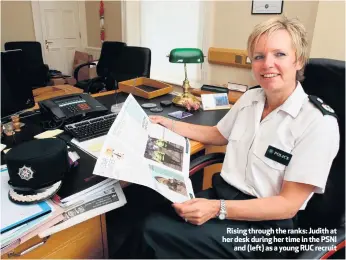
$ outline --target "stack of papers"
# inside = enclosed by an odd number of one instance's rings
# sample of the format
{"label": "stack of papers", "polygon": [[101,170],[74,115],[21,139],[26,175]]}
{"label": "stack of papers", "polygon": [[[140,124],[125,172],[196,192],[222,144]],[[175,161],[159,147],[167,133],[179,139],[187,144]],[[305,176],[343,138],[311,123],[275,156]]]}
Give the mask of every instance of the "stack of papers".
{"label": "stack of papers", "polygon": [[[63,217],[64,217],[63,221],[57,225],[44,231],[39,234],[40,237],[44,237],[55,233],[99,215],[120,207],[126,204],[126,199],[118,180],[96,176],[90,172],[78,170],[80,171],[71,173],[71,178],[67,176],[61,188],[53,198],[54,202],[64,209]],[[82,150],[92,156],[97,158],[104,142],[106,136],[103,136],[82,142],[79,142],[75,139],[71,141]]]}
{"label": "stack of papers", "polygon": [[23,243],[37,235],[42,238],[53,234],[80,223],[86,220],[122,206],[126,204],[125,196],[118,181],[110,179],[105,179],[104,183],[86,192],[82,192],[72,195],[63,203],[56,203],[50,200],[42,202],[36,204],[24,205],[15,204],[9,200],[8,195],[9,187],[8,183],[9,177],[6,167],[1,167],[1,174],[1,255],[2,255],[16,248],[19,244]]}
{"label": "stack of papers", "polygon": [[63,210],[59,207],[50,201],[46,201],[35,204],[23,205],[16,204],[9,200],[8,196],[9,188],[8,182],[9,176],[6,167],[1,167],[1,237],[0,235],[1,243],[1,255],[13,249],[20,244],[37,235],[41,231],[59,222],[63,219]]}
{"label": "stack of papers", "polygon": [[1,207],[1,234],[2,234],[15,228],[47,214],[51,212],[51,208],[46,202],[42,202],[35,204],[26,205],[22,205],[16,204],[9,200],[8,195],[9,189],[8,180],[9,182],[9,177],[7,169],[3,169],[1,173],[1,196],[2,200]]}
{"label": "stack of papers", "polygon": [[59,203],[60,206],[64,208],[63,218],[62,222],[54,226],[39,233],[38,236],[42,238],[53,234],[80,223],[96,216],[100,215],[109,211],[120,207],[126,204],[126,199],[119,182],[116,180],[110,180],[103,185],[86,193],[84,193],[79,196],[71,197],[73,198],[64,202],[66,203]]}
{"label": "stack of papers", "polygon": [[13,249],[20,244],[25,242],[48,228],[49,228],[63,220],[63,216],[62,214],[63,210],[52,202],[46,202],[51,206],[52,210],[50,213],[41,217],[21,225],[5,233],[1,234],[1,254],[8,252]]}

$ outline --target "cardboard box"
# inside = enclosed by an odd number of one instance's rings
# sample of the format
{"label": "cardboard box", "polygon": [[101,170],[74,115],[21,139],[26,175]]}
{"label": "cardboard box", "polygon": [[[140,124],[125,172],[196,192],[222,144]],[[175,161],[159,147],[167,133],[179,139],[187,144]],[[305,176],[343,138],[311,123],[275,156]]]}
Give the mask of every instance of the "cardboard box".
{"label": "cardboard box", "polygon": [[130,93],[133,95],[139,96],[148,99],[150,99],[167,94],[173,91],[173,87],[170,85],[166,83],[148,78],[142,77],[138,78],[132,79],[125,81],[119,82],[118,87],[119,85],[119,89],[123,92]]}
{"label": "cardboard box", "polygon": [[76,83],[76,82],[75,78],[71,77],[67,77],[65,78],[55,78],[51,79],[51,85],[55,85],[54,86],[67,84],[70,85],[75,85]]}

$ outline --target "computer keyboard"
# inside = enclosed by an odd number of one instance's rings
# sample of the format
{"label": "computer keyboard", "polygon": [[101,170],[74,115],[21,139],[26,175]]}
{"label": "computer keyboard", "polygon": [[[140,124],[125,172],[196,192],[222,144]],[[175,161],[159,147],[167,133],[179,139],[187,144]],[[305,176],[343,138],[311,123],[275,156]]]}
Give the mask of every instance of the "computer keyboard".
{"label": "computer keyboard", "polygon": [[66,125],[64,129],[75,138],[79,141],[83,141],[98,137],[107,134],[117,115],[118,114],[110,114],[108,115],[102,116],[86,120],[71,124]]}

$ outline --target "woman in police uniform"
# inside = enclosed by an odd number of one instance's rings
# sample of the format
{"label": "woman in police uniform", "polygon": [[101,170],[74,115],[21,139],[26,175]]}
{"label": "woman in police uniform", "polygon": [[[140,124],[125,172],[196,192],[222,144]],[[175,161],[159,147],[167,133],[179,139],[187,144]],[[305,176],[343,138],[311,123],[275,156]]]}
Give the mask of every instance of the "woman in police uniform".
{"label": "woman in police uniform", "polygon": [[[299,210],[303,210],[313,193],[323,193],[332,162],[339,149],[339,133],[337,121],[333,114],[324,115],[304,91],[299,81],[303,79],[303,68],[307,61],[307,35],[304,27],[298,20],[281,17],[275,17],[256,26],[248,39],[248,53],[252,63],[252,72],[260,87],[247,91],[217,125],[213,127],[194,125],[171,120],[160,116],[152,116],[151,120],[168,128],[181,135],[205,144],[218,145],[228,145],[220,178],[213,178],[213,188],[196,195],[197,198],[181,203],[174,203],[171,211],[167,210],[163,213],[151,215],[145,222],[140,235],[137,236],[139,248],[132,251],[138,253],[134,257],[180,258],[254,258],[285,257],[285,252],[273,252],[268,249],[263,252],[253,247],[254,251],[248,249],[248,245],[256,246],[262,234],[257,234],[264,230],[274,230],[278,228],[294,228],[294,218]],[[252,230],[244,235],[242,232]],[[246,249],[241,249],[244,244]]]}

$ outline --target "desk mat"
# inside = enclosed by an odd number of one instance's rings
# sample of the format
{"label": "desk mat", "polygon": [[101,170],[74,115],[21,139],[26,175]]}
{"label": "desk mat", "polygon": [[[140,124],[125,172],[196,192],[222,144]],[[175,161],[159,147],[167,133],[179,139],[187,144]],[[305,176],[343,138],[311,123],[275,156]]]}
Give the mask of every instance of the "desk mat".
{"label": "desk mat", "polygon": [[[195,124],[210,126],[215,126],[223,117],[230,110],[220,110],[206,111],[201,110],[193,112],[193,116],[188,117],[179,121]],[[98,97],[96,99],[106,106],[109,110],[113,104],[120,103],[125,101],[128,95],[127,93],[119,93],[117,94]],[[135,100],[136,99],[140,105],[144,103],[156,103],[157,107],[161,107],[160,105],[160,101],[168,100],[172,100],[174,96],[170,94],[168,94],[148,100],[141,97],[135,96]],[[169,113],[180,110],[184,112],[184,108],[173,105],[169,107],[163,107],[163,111],[160,113],[153,113],[148,109],[144,109],[148,115],[161,115],[170,118],[168,115]]]}

